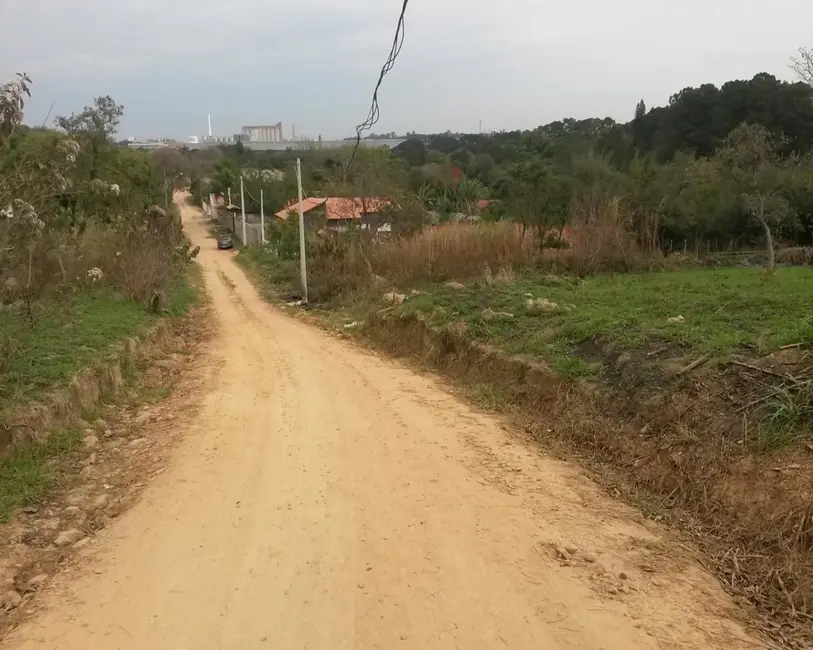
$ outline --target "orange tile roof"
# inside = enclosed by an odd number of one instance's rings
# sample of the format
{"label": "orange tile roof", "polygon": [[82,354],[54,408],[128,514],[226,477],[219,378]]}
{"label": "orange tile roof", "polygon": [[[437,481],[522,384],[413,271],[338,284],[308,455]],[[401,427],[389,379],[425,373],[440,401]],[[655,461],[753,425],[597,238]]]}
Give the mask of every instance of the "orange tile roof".
{"label": "orange tile roof", "polygon": [[[345,198],[341,197],[319,198],[314,198],[303,199],[303,212],[307,212],[326,204],[326,215],[328,220],[361,219],[363,209],[368,213],[374,213],[379,212],[391,205],[390,201],[372,197],[363,200],[359,198]],[[289,212],[298,210],[297,202],[293,202],[275,215],[279,218],[287,220]]]}
{"label": "orange tile roof", "polygon": [[372,197],[363,200],[360,198],[343,198],[333,197],[327,199],[327,218],[330,220],[353,219],[360,219],[363,211],[367,213],[375,213],[380,212],[391,205],[390,201]]}
{"label": "orange tile roof", "polygon": [[[314,197],[312,198],[305,198],[303,201],[303,212],[307,213],[315,208],[319,207],[325,203],[328,199]],[[295,201],[291,203],[282,210],[276,213],[275,216],[281,219],[287,219],[290,211],[298,212],[298,202]]]}

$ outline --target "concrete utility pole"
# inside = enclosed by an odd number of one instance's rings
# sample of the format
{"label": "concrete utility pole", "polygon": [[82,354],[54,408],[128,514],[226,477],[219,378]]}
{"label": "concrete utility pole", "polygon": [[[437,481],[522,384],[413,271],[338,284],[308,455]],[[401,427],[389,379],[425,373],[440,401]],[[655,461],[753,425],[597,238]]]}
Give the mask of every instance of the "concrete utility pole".
{"label": "concrete utility pole", "polygon": [[242,225],[242,244],[244,247],[247,246],[246,237],[246,213],[245,208],[244,187],[244,183],[242,175],[240,180],[241,184],[240,189],[241,193]]}
{"label": "concrete utility pole", "polygon": [[262,188],[260,191],[260,205],[261,227],[261,244],[265,245],[266,241],[265,234],[265,229],[264,206],[264,192]]}
{"label": "concrete utility pole", "polygon": [[301,280],[303,295],[302,299],[304,304],[308,304],[307,270],[306,265],[305,234],[302,180],[301,165],[301,161],[298,157],[296,166],[298,189],[299,211],[300,256]]}

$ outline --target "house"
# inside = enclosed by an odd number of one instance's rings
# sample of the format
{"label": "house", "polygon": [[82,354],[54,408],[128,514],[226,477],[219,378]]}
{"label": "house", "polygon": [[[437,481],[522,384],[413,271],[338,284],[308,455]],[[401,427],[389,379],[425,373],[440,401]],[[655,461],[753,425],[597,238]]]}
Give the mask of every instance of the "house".
{"label": "house", "polygon": [[[311,197],[303,200],[303,210],[307,225],[311,227],[322,227],[335,232],[345,232],[352,223],[364,229],[374,228],[378,232],[391,232],[391,224],[381,222],[387,209],[392,205],[390,201],[373,197],[360,198],[330,197],[325,198]],[[298,215],[298,202],[293,202],[284,209],[276,213],[276,218],[287,219],[290,214]]]}

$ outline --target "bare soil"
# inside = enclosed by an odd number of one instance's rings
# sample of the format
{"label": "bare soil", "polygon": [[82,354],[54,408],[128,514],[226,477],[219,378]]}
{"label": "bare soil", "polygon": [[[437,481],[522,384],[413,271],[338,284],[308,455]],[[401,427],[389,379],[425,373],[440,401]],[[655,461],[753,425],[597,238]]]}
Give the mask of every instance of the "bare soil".
{"label": "bare soil", "polygon": [[[184,226],[199,254],[217,321],[217,332],[185,386],[168,404],[173,418],[155,427],[183,437],[162,473],[144,471],[138,481],[148,483],[139,501],[79,548],[21,609],[29,612],[0,646],[7,649],[192,649],[411,648],[420,649],[551,648],[588,650],[767,648],[767,644],[740,624],[738,608],[684,547],[634,510],[610,498],[577,467],[553,460],[525,441],[504,422],[463,403],[438,382],[290,318],[265,304],[228,252],[217,251],[197,210],[183,206]],[[130,445],[129,458],[150,456]],[[82,505],[100,495],[76,496]]]}

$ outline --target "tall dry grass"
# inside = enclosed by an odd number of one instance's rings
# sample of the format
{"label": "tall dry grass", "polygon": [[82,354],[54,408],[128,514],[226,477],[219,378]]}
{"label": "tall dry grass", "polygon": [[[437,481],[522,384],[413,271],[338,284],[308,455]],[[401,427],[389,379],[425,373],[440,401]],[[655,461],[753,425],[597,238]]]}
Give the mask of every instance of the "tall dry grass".
{"label": "tall dry grass", "polygon": [[502,269],[513,271],[543,267],[547,270],[584,276],[602,272],[623,272],[661,268],[666,264],[660,251],[648,252],[639,245],[637,236],[632,230],[630,217],[619,199],[611,199],[594,203],[576,211],[568,228],[569,247],[552,249],[541,246],[540,237],[550,240],[549,234],[511,222],[452,223],[425,228],[409,236],[377,237],[365,233],[325,234],[314,239],[309,247],[309,268],[311,293],[317,300],[327,300],[341,293],[362,290],[380,284],[382,278],[392,285],[403,287],[415,284],[463,279]]}
{"label": "tall dry grass", "polygon": [[645,248],[641,245],[639,236],[634,232],[632,217],[620,198],[613,197],[602,201],[588,203],[577,208],[573,215],[570,228],[572,240],[570,248],[556,260],[556,266],[582,277],[603,272],[628,272],[663,268],[666,264],[665,257],[661,251],[650,246]]}

